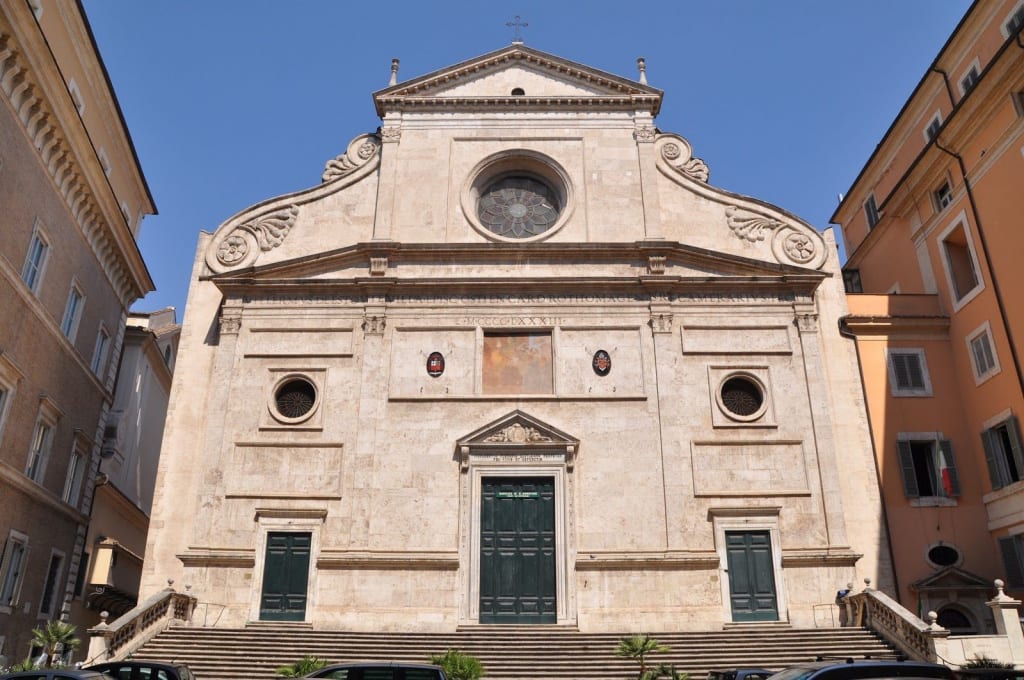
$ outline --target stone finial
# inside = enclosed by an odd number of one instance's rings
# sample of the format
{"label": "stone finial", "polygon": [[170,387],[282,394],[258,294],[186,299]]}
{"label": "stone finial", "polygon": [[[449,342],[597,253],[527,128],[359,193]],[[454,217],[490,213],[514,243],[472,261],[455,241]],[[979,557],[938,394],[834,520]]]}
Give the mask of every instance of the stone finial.
{"label": "stone finial", "polygon": [[105,610],[100,612],[101,625],[107,626],[107,621],[110,615],[108,611]]}
{"label": "stone finial", "polygon": [[929,623],[929,629],[934,630],[940,627],[937,625],[938,614],[934,610],[927,612],[927,616]]}
{"label": "stone finial", "polygon": [[994,585],[997,590],[997,598],[1004,596],[1004,588],[1005,584],[1003,580],[999,579],[994,579]]}
{"label": "stone finial", "polygon": [[167,583],[168,589],[174,590],[173,589],[174,579],[167,579]]}
{"label": "stone finial", "polygon": [[397,58],[393,58],[391,64],[391,72],[389,82],[389,86],[393,86],[397,84],[397,75],[398,73],[400,60]]}
{"label": "stone finial", "polygon": [[871,589],[871,578],[867,576],[864,580],[865,586],[864,590],[866,591]]}
{"label": "stone finial", "polygon": [[639,72],[639,82],[646,85],[648,81],[647,82],[646,69],[646,63],[644,57],[639,57],[637,60],[637,64]]}

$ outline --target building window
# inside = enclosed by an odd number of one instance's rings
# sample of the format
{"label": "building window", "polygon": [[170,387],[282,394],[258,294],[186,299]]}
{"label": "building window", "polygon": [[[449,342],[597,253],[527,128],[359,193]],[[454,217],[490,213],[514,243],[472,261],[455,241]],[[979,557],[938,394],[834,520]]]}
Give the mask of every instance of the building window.
{"label": "building window", "polygon": [[37,293],[41,284],[49,250],[49,241],[38,225],[33,232],[22,273],[22,279],[33,293]]}
{"label": "building window", "polygon": [[972,367],[976,383],[979,384],[1001,371],[993,345],[989,321],[985,323],[966,337],[967,344],[972,363]]}
{"label": "building window", "polygon": [[947,180],[934,192],[934,198],[936,206],[936,210],[940,212],[952,203],[952,192],[950,184]]}
{"label": "building window", "polygon": [[859,269],[844,269],[842,273],[845,291],[847,293],[853,294],[858,293],[863,293],[863,288]]}
{"label": "building window", "polygon": [[87,467],[87,457],[83,451],[76,445],[71,456],[69,462],[65,483],[62,495],[62,500],[66,503],[72,506],[77,506],[86,467]]}
{"label": "building window", "polygon": [[975,253],[967,231],[966,221],[961,219],[954,223],[943,235],[940,242],[943,255],[943,260],[950,286],[954,299],[957,303],[965,303],[968,297],[980,289],[981,281]]}
{"label": "building window", "polygon": [[44,587],[41,597],[39,612],[39,618],[50,618],[54,613],[54,607],[58,597],[58,591],[60,584],[64,559],[64,554],[55,550],[51,554]]}
{"label": "building window", "polygon": [[876,226],[880,219],[880,215],[877,206],[875,197],[872,193],[864,204],[864,209],[869,229],[872,229]]}
{"label": "building window", "polygon": [[1005,37],[1010,37],[1018,33],[1024,24],[1024,3],[1019,3],[1003,21],[1003,32]]}
{"label": "building window", "polygon": [[1010,588],[1019,588],[1024,586],[1024,536],[1017,535],[999,539],[999,545],[1004,567],[1006,579],[1006,586]]}
{"label": "building window", "polygon": [[108,332],[101,326],[97,334],[94,350],[91,362],[91,368],[94,374],[100,376],[106,363],[109,346],[110,337]]}
{"label": "building window", "polygon": [[942,126],[942,118],[940,112],[936,112],[932,119],[924,130],[925,141],[929,143],[935,139],[939,132]]}
{"label": "building window", "polygon": [[553,390],[552,338],[550,332],[520,333],[486,332],[484,336],[483,367],[483,394],[551,394]]}
{"label": "building window", "polygon": [[955,566],[961,562],[962,558],[960,551],[955,546],[941,542],[930,547],[927,553],[927,559],[932,565],[940,568],[951,566]]}
{"label": "building window", "polygon": [[888,360],[889,374],[893,396],[932,396],[932,391],[924,351],[920,349],[894,349],[888,351]]}
{"label": "building window", "polygon": [[1014,415],[982,432],[982,440],[993,489],[999,489],[1015,482],[1020,481],[1024,472],[1024,460],[1022,456],[1020,436],[1018,422]]}
{"label": "building window", "polygon": [[61,331],[67,338],[73,342],[77,331],[85,299],[84,295],[77,285],[72,284],[68,297],[63,318],[61,324]]}
{"label": "building window", "polygon": [[0,608],[7,608],[8,610],[17,604],[26,566],[28,549],[28,537],[20,532],[11,530],[7,539],[0,564]]}
{"label": "building window", "polygon": [[960,486],[950,441],[937,436],[932,438],[911,438],[915,435],[900,435],[907,438],[897,441],[897,447],[904,489],[908,498],[933,497],[953,498],[960,495]]}
{"label": "building window", "polygon": [[24,475],[37,482],[42,483],[50,447],[52,445],[53,427],[43,419],[41,414],[37,419]]}
{"label": "building window", "polygon": [[976,85],[980,79],[980,73],[977,64],[971,66],[965,75],[960,79],[960,88],[962,96],[966,96]]}

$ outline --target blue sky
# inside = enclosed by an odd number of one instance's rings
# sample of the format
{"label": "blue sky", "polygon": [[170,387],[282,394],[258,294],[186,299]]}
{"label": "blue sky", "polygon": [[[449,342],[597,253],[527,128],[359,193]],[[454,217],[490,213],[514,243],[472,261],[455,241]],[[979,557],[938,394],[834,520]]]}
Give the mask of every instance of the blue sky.
{"label": "blue sky", "polygon": [[513,31],[505,25],[519,14],[528,25],[522,32],[526,45],[626,77],[637,78],[636,57],[646,57],[649,84],[666,92],[658,127],[685,136],[711,169],[711,184],[775,203],[821,229],[892,120],[970,4],[969,0],[653,0],[643,3],[520,0],[510,3],[457,0],[377,3],[316,0],[84,0],[84,4],[160,214],[144,220],[139,244],[158,289],[134,306],[142,311],[175,305],[181,321],[199,231],[212,231],[232,214],[266,198],[317,185],[325,162],[342,152],[353,137],[378,127],[370,93],[387,86],[392,57],[401,58],[400,82],[509,45]]}

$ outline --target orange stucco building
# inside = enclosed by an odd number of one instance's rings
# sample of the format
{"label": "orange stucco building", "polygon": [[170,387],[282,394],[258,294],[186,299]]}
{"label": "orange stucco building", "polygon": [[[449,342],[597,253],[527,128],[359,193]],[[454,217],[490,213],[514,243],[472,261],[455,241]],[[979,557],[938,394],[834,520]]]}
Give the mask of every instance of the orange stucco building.
{"label": "orange stucco building", "polygon": [[936,610],[940,623],[956,632],[989,632],[992,626],[984,601],[992,595],[992,579],[1004,579],[1011,594],[1024,595],[1024,461],[1019,420],[1024,404],[1021,342],[1024,337],[1024,228],[1024,213],[1018,205],[1024,185],[1024,0],[979,0],[971,6],[916,87],[841,202],[831,220],[840,225],[848,256],[844,271],[851,314],[841,322],[846,333],[856,337],[901,603],[921,615]]}

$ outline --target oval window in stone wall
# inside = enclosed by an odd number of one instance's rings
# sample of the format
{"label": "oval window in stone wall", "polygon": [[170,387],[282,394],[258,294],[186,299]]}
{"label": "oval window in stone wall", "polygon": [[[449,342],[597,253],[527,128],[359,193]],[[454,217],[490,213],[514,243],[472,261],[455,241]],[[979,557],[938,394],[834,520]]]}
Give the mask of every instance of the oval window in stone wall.
{"label": "oval window in stone wall", "polygon": [[316,403],[317,397],[317,391],[315,385],[309,380],[303,377],[293,376],[283,380],[274,392],[274,404],[277,414],[286,421],[295,421],[300,420],[310,415]]}
{"label": "oval window in stone wall", "polygon": [[721,385],[718,396],[719,403],[726,415],[736,420],[750,421],[759,418],[764,412],[767,405],[763,386],[751,376],[743,374],[734,374],[725,379]]}
{"label": "oval window in stone wall", "polygon": [[939,544],[931,547],[928,551],[927,556],[929,561],[936,566],[943,567],[953,566],[959,562],[961,557],[958,549],[951,545],[947,544]]}

